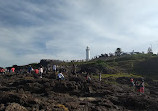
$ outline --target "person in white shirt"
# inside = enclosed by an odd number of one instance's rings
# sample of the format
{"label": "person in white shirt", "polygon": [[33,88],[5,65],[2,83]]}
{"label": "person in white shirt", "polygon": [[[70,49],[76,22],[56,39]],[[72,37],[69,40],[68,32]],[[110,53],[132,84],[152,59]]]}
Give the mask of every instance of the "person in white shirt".
{"label": "person in white shirt", "polygon": [[40,78],[42,78],[43,71],[43,67],[42,66],[39,68]]}
{"label": "person in white shirt", "polygon": [[61,71],[60,71],[58,75],[58,80],[60,81],[64,79],[64,76]]}
{"label": "person in white shirt", "polygon": [[101,81],[102,76],[100,72],[99,75],[99,81]]}
{"label": "person in white shirt", "polygon": [[56,70],[57,66],[55,65],[53,65],[53,72],[56,73]]}

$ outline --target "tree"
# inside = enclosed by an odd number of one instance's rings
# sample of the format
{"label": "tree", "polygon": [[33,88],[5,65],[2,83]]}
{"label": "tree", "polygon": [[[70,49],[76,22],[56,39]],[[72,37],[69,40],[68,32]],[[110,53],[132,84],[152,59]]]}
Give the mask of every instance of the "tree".
{"label": "tree", "polygon": [[111,53],[109,53],[109,56],[111,57],[115,56]]}
{"label": "tree", "polygon": [[122,52],[121,49],[122,48],[117,48],[115,52],[115,56],[120,56]]}
{"label": "tree", "polygon": [[150,46],[147,51],[148,54],[153,54],[152,49]]}

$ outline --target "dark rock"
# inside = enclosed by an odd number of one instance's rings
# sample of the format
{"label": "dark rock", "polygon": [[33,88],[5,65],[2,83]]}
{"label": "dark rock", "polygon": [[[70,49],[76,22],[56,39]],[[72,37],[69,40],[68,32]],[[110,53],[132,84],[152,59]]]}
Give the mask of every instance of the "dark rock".
{"label": "dark rock", "polygon": [[16,103],[12,103],[10,104],[6,107],[5,111],[28,111],[26,108]]}

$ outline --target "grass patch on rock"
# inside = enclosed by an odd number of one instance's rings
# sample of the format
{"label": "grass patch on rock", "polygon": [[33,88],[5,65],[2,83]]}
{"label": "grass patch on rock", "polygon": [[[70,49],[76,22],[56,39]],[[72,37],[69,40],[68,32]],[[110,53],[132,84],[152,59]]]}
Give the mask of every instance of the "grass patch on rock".
{"label": "grass patch on rock", "polygon": [[[128,77],[137,78],[142,77],[142,76],[131,74],[121,73],[117,73],[119,74],[101,74],[102,78],[116,78],[114,79],[121,77]],[[93,77],[95,78],[99,78],[99,73],[98,75],[94,75]]]}

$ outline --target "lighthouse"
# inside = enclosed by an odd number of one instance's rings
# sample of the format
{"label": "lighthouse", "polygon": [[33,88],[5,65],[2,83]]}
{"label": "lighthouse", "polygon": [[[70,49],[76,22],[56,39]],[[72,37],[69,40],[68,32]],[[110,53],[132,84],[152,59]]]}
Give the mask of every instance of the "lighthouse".
{"label": "lighthouse", "polygon": [[90,49],[87,45],[86,52],[86,61],[90,60]]}

